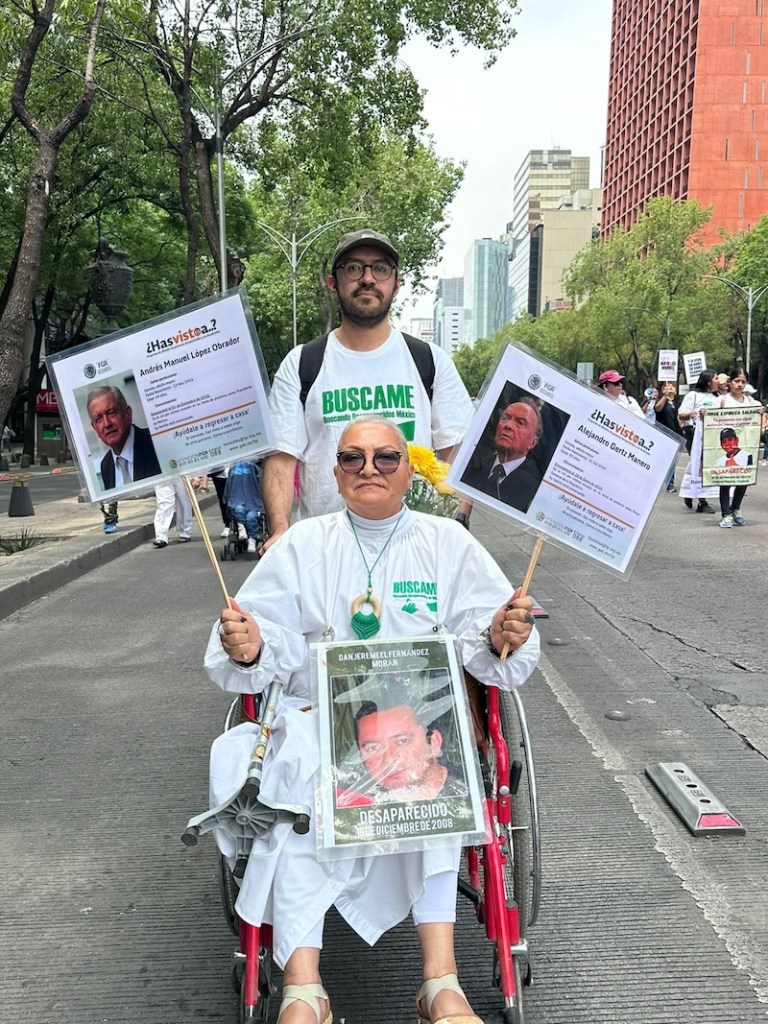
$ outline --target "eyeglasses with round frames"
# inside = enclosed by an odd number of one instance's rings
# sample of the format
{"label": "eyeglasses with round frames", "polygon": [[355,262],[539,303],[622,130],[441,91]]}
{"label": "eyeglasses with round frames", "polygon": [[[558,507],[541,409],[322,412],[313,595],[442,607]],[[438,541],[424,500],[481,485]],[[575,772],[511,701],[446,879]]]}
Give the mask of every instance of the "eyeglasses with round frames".
{"label": "eyeglasses with round frames", "polygon": [[[372,456],[371,460],[376,471],[384,475],[392,474],[397,470],[404,456],[402,452],[387,450],[377,452]],[[339,451],[336,456],[337,462],[343,472],[347,474],[359,474],[366,464],[367,458],[361,451]]]}
{"label": "eyeglasses with round frames", "polygon": [[393,265],[384,261],[380,261],[370,264],[359,261],[350,261],[340,265],[338,269],[342,270],[349,281],[357,281],[363,278],[367,269],[370,269],[374,279],[378,282],[383,282],[389,280],[396,268]]}

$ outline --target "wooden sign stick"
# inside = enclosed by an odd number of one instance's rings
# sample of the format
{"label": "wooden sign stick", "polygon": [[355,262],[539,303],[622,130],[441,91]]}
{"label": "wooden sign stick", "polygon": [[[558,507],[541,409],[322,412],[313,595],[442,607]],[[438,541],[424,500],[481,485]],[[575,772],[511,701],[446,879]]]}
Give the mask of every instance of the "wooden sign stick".
{"label": "wooden sign stick", "polygon": [[198,524],[207,551],[223,595],[226,607],[231,607],[231,600],[208,532],[204,521],[195,490],[192,486],[188,477],[182,475],[182,480],[192,505],[193,512]]}
{"label": "wooden sign stick", "polygon": [[[544,535],[540,533],[536,539],[524,579],[515,597],[525,597],[529,588],[534,573],[544,540]],[[509,643],[505,642],[500,656],[500,660],[505,661],[509,652]]]}

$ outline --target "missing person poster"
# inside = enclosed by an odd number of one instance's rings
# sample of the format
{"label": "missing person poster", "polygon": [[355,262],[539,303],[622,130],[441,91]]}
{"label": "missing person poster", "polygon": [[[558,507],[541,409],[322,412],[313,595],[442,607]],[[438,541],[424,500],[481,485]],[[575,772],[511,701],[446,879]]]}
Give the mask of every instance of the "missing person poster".
{"label": "missing person poster", "polygon": [[457,663],[452,635],[396,640],[312,645],[313,665],[317,675],[321,749],[318,850],[321,859],[401,852],[432,846],[442,838],[452,843],[462,836],[465,842],[479,841],[484,832],[479,766],[473,741],[462,674]]}
{"label": "missing person poster", "polygon": [[748,486],[756,483],[757,464],[759,459],[762,412],[759,406],[740,408],[731,407],[716,409],[707,409],[704,416],[702,478],[704,486]]}
{"label": "missing person poster", "polygon": [[633,414],[628,407],[597,389],[584,385],[565,371],[522,346],[508,345],[503,349],[484,387],[481,402],[445,480],[448,485],[622,574],[629,571],[659,492],[664,488],[682,443],[680,437]]}
{"label": "missing person poster", "polygon": [[274,438],[267,403],[267,380],[254,325],[242,293],[238,291],[176,310],[170,314],[49,357],[46,362],[79,469],[92,502],[144,491],[165,479],[198,473],[225,463],[253,457],[274,449]]}

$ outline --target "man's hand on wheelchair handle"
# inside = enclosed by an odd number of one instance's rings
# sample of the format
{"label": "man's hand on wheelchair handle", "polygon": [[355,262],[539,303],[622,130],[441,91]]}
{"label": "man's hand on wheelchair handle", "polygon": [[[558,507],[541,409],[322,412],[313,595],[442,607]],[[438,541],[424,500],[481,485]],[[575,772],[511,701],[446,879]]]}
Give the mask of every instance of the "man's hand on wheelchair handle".
{"label": "man's hand on wheelchair handle", "polygon": [[261,633],[254,617],[248,612],[240,608],[233,598],[230,598],[231,607],[223,609],[220,616],[219,633],[222,646],[226,654],[236,663],[249,665],[256,662],[261,651],[262,643]]}
{"label": "man's hand on wheelchair handle", "polygon": [[500,654],[505,644],[508,644],[511,652],[515,651],[527,641],[531,634],[535,621],[533,614],[533,601],[529,596],[521,597],[517,596],[517,590],[510,600],[499,608],[492,618],[490,629],[490,639],[496,651]]}

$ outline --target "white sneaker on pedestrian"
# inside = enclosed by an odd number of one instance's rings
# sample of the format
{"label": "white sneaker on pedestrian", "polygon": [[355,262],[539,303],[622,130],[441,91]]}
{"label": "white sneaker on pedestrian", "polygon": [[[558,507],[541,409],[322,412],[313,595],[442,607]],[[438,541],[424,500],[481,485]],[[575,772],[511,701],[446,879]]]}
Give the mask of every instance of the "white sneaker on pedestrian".
{"label": "white sneaker on pedestrian", "polygon": [[255,538],[249,538],[247,542],[247,554],[255,554],[257,550]]}
{"label": "white sneaker on pedestrian", "polygon": [[220,534],[221,539],[222,538],[226,538],[228,537],[230,532],[230,528],[227,526],[225,526]]}
{"label": "white sneaker on pedestrian", "polygon": [[732,514],[733,523],[737,526],[745,526],[745,518],[739,512],[735,511]]}
{"label": "white sneaker on pedestrian", "polygon": [[734,524],[734,517],[730,514],[722,517],[722,518],[719,524],[720,528],[732,528]]}
{"label": "white sneaker on pedestrian", "polygon": [[247,540],[247,533],[244,525],[242,523],[238,525],[238,536],[240,540]]}

